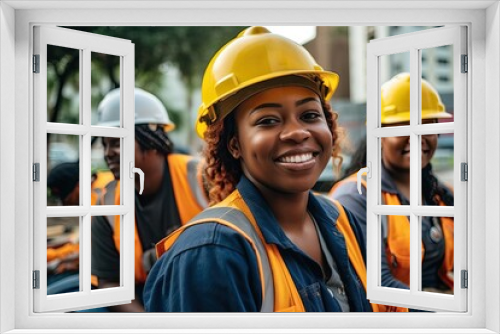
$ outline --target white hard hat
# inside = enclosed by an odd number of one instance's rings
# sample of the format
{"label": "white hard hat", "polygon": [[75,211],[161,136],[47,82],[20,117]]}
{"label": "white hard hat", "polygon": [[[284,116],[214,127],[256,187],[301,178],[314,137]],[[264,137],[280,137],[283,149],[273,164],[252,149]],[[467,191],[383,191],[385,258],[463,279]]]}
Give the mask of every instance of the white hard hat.
{"label": "white hard hat", "polygon": [[[139,88],[135,88],[135,124],[157,124],[164,125],[164,131],[170,131],[175,128],[175,124],[170,120],[166,109],[160,100],[154,95]],[[98,109],[98,125],[103,126],[111,126],[115,127],[120,125],[120,89],[118,88],[109,92],[99,104]]]}

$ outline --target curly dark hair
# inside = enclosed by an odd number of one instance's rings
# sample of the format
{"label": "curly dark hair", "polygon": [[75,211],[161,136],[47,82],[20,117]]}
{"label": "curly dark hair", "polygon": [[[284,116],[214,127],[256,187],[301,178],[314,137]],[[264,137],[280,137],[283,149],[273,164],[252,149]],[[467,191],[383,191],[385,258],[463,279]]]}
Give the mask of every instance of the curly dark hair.
{"label": "curly dark hair", "polygon": [[[205,138],[206,144],[203,153],[206,160],[206,174],[210,189],[209,193],[210,205],[215,204],[225,199],[230,193],[234,191],[239,180],[243,172],[241,168],[240,161],[234,158],[228,150],[228,144],[231,139],[236,133],[236,127],[235,123],[234,112],[230,112],[222,122],[216,122],[208,127],[205,133]],[[332,134],[332,141],[333,145],[332,156],[339,170],[342,161],[340,154],[341,149],[339,144],[339,140],[341,136],[341,128],[337,125],[338,114],[332,110],[330,104],[322,100],[322,105],[326,120]]]}

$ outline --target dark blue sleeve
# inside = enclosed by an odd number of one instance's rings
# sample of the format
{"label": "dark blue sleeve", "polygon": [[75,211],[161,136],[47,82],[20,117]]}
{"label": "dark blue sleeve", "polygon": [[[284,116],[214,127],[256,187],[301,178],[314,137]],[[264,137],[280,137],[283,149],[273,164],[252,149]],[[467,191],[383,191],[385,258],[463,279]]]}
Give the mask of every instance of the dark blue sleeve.
{"label": "dark blue sleeve", "polygon": [[262,299],[262,291],[256,256],[249,242],[237,232],[225,226],[214,223],[206,223],[189,228],[181,234],[171,249],[158,260],[148,276],[144,292],[144,302],[146,311],[151,312],[253,312],[260,311]]}

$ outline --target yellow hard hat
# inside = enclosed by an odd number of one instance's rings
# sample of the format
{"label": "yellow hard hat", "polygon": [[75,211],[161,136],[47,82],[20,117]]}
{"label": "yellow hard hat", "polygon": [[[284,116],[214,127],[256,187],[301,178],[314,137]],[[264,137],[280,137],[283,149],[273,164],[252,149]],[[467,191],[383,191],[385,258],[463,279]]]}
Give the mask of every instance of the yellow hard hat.
{"label": "yellow hard hat", "polygon": [[[410,73],[400,73],[382,85],[381,90],[381,124],[391,124],[410,121]],[[422,110],[421,115],[422,119],[433,119],[452,118],[453,116],[445,111],[445,107],[440,98],[437,92],[426,80],[422,79],[421,82],[422,87],[421,92],[422,97],[421,106]]]}
{"label": "yellow hard hat", "polygon": [[203,138],[208,125],[212,124],[217,120],[223,119],[231,110],[227,110],[223,113],[213,106],[249,86],[276,78],[293,75],[317,77],[324,100],[329,100],[336,89],[339,79],[336,73],[323,70],[316,62],[311,55],[305,48],[282,36],[272,33],[264,27],[255,26],[245,29],[239,35],[224,46],[215,54],[206,68],[202,84],[202,103],[199,109],[196,124],[196,131],[199,137]]}

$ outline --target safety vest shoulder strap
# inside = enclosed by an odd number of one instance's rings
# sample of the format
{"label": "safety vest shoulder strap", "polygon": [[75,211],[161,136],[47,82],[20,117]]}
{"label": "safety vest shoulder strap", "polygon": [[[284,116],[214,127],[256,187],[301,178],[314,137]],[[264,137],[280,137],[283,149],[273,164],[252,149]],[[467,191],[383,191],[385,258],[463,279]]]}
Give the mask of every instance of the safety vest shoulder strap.
{"label": "safety vest shoulder strap", "polygon": [[[119,195],[120,183],[118,180],[114,180],[110,182],[103,188],[103,190],[102,199],[100,204],[103,205],[115,205],[119,204]],[[115,217],[113,216],[107,216],[108,223],[111,225],[112,229],[114,229],[114,225]]]}
{"label": "safety vest shoulder strap", "polygon": [[[135,233],[134,234],[134,246],[135,268],[135,277],[136,283],[143,283],[146,279],[146,273],[143,266],[143,248],[138,233],[136,224],[134,224]],[[106,205],[120,205],[120,181],[114,180],[109,182],[104,189],[101,204]],[[113,232],[113,241],[118,252],[120,252],[121,247],[120,234],[120,215],[107,215],[107,220],[110,225]]]}
{"label": "safety vest shoulder strap", "polygon": [[98,202],[101,197],[103,193],[103,189],[101,188],[93,188],[95,189],[91,189],[91,205],[95,205],[99,204]]}
{"label": "safety vest shoulder strap", "polygon": [[[342,185],[348,183],[357,183],[357,172],[352,174],[340,181],[335,184],[329,192],[329,196],[332,196],[333,194],[336,190],[338,188]],[[366,174],[365,172],[362,176],[361,181],[362,186],[366,189],[367,187]]]}
{"label": "safety vest shoulder strap", "polygon": [[204,193],[204,188],[199,175],[201,174],[201,166],[200,159],[191,156],[179,154],[169,154],[167,157],[168,163],[176,204],[179,211],[180,218],[182,223],[185,224],[198,213],[208,206],[208,200]]}
{"label": "safety vest shoulder strap", "polygon": [[222,224],[235,230],[245,237],[251,244],[256,254],[262,284],[262,301],[261,312],[272,312],[274,308],[274,293],[272,273],[265,247],[252,224],[245,214],[236,208],[228,207],[214,207],[205,210],[188,223],[158,243],[156,247],[158,258],[170,248],[184,230],[193,226],[204,223],[217,223]]}

